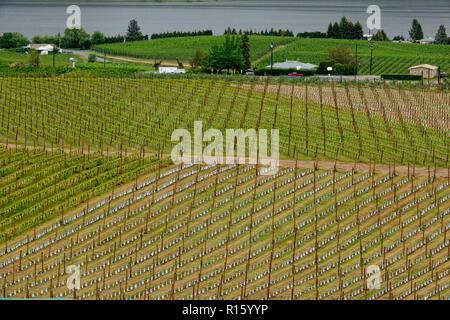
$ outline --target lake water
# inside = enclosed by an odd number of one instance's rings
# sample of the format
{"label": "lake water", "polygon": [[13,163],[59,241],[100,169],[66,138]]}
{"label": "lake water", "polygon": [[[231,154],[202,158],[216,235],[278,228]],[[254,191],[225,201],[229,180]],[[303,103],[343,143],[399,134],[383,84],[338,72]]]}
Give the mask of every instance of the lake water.
{"label": "lake water", "polygon": [[294,33],[308,31],[326,31],[329,21],[335,21],[344,16],[355,22],[359,20],[367,33],[366,21],[368,17],[366,10],[370,4],[378,4],[381,9],[381,25],[390,37],[400,34],[407,36],[413,18],[418,18],[423,28],[425,37],[434,37],[439,25],[444,23],[450,35],[450,0],[428,0],[424,1],[412,0],[321,0],[305,1],[301,0],[263,1],[199,2],[168,2],[164,3],[126,2],[79,2],[75,1],[49,3],[36,1],[20,2],[5,0],[0,0],[0,33],[14,31],[20,32],[30,38],[35,35],[53,35],[64,31],[68,15],[65,10],[69,4],[78,4],[81,9],[81,25],[90,33],[98,29],[108,35],[125,34],[129,19],[137,19],[143,34],[149,34],[168,31],[192,31],[198,29],[212,29],[215,34],[221,34],[228,26],[245,29],[288,29],[292,29]]}

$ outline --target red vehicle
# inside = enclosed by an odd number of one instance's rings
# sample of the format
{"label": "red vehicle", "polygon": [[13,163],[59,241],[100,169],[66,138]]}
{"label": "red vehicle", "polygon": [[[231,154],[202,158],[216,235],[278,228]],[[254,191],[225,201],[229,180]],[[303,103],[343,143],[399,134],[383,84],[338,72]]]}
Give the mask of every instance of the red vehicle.
{"label": "red vehicle", "polygon": [[292,72],[288,74],[288,76],[292,76],[295,77],[300,76],[304,76],[304,74],[296,72]]}

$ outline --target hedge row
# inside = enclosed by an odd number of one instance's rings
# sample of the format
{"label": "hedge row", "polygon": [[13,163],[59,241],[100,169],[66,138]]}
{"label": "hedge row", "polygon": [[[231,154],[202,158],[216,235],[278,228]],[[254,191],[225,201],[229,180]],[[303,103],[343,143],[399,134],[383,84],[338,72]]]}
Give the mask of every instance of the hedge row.
{"label": "hedge row", "polygon": [[422,76],[420,75],[406,74],[382,74],[381,77],[382,79],[393,80],[421,80],[422,78]]}
{"label": "hedge row", "polygon": [[47,76],[60,75],[69,72],[74,69],[70,68],[72,67],[64,66],[53,67],[49,66],[36,67],[28,66],[30,67],[24,66],[15,66],[11,67],[7,65],[0,65],[0,73],[6,73],[17,74],[15,73],[24,74],[28,74],[38,76]]}
{"label": "hedge row", "polygon": [[334,75],[354,75],[355,69],[354,71],[354,66],[350,64],[346,65],[347,64],[340,64],[333,61],[331,61],[325,60],[320,62],[317,72],[319,74],[327,74],[329,73],[327,69],[328,67],[332,67],[333,68],[331,74]]}

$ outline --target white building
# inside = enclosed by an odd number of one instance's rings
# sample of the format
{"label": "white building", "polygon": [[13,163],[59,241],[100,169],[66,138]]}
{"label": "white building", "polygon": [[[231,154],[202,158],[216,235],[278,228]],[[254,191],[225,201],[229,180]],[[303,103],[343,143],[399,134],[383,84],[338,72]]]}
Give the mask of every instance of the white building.
{"label": "white building", "polygon": [[[287,60],[284,62],[278,62],[273,64],[273,68],[278,69],[288,69],[305,70],[309,70],[317,68],[319,66],[312,64],[308,63],[304,63],[297,61],[291,61]],[[270,64],[265,68],[271,68]]]}
{"label": "white building", "polygon": [[47,55],[48,53],[53,51],[53,48],[57,47],[53,44],[30,44],[25,48],[30,49],[36,49],[42,55]]}

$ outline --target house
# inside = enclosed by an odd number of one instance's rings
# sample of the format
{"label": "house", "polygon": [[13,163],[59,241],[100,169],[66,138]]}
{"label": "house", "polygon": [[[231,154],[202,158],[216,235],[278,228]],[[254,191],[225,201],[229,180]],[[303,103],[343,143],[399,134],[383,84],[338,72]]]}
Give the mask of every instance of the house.
{"label": "house", "polygon": [[[303,63],[299,61],[291,61],[287,60],[284,62],[278,62],[273,64],[273,68],[278,69],[288,69],[305,70],[309,70],[317,68],[318,66],[313,64],[307,63]],[[265,68],[271,68],[271,65],[269,65]]]}
{"label": "house", "polygon": [[34,49],[38,51],[42,55],[47,55],[48,53],[53,51],[53,48],[57,47],[53,44],[30,44],[24,48],[30,49]]}
{"label": "house", "polygon": [[182,74],[186,73],[185,69],[179,69],[178,67],[168,66],[161,66],[158,68],[158,72],[161,74]]}
{"label": "house", "polygon": [[429,39],[423,39],[419,40],[419,43],[424,44],[433,44],[435,40],[431,38],[427,38]]}
{"label": "house", "polygon": [[423,75],[424,78],[433,78],[438,76],[439,68],[439,67],[427,64],[423,64],[421,65],[413,66],[409,68],[410,72],[410,74],[419,75]]}

